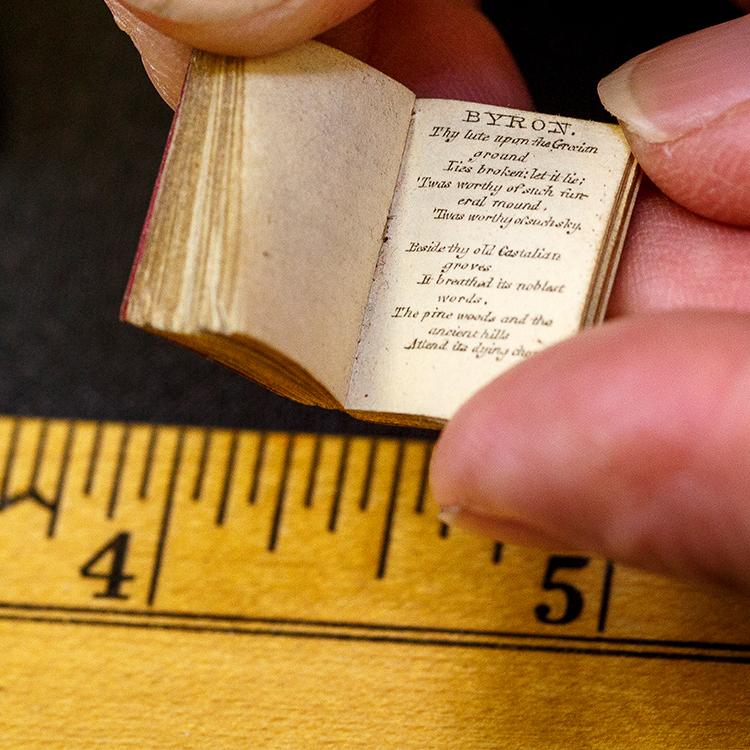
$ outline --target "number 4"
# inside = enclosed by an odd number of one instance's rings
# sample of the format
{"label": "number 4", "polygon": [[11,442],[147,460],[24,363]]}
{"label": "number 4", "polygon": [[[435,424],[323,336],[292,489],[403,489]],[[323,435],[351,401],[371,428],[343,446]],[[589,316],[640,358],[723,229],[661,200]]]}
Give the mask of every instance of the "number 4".
{"label": "number 4", "polygon": [[[124,573],[130,538],[130,532],[124,532],[119,534],[93,555],[80,569],[81,576],[88,578],[107,580],[106,590],[93,594],[98,598],[126,599],[129,597],[121,592],[123,582],[133,580],[135,576]],[[106,558],[109,558],[109,565],[108,569]],[[101,563],[98,570],[95,566]]]}

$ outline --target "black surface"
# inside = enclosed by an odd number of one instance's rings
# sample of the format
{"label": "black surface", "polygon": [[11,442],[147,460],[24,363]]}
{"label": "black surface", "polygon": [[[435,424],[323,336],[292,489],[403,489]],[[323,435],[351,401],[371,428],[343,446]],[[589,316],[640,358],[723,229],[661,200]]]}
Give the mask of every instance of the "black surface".
{"label": "black surface", "polygon": [[[118,322],[118,312],[172,115],[153,90],[127,37],[118,31],[101,0],[22,0],[0,4],[0,413],[335,432],[397,432],[363,423],[338,413],[299,406],[185,350]],[[590,3],[519,2],[496,18],[528,78],[540,111],[606,119],[594,92],[597,80],[630,56],[668,38],[731,17],[731,5],[712,2],[709,14],[698,13],[696,4],[638,4],[592,14]]]}

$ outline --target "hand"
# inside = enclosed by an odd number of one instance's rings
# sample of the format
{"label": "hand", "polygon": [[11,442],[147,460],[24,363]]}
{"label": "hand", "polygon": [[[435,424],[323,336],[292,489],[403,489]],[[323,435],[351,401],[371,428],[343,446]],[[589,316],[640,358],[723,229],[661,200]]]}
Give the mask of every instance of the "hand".
{"label": "hand", "polygon": [[129,33],[141,53],[146,69],[159,92],[173,108],[178,102],[192,46],[219,53],[254,56],[280,50],[315,36],[327,43],[361,59],[398,80],[422,97],[457,98],[529,109],[533,105],[510,52],[489,21],[478,9],[479,0],[348,0],[184,0],[105,0],[120,26]]}
{"label": "hand", "polygon": [[[434,493],[449,520],[501,539],[548,547],[585,549],[638,567],[723,582],[750,591],[750,325],[750,129],[749,21],[741,19],[649,54],[602,85],[602,99],[624,125],[637,157],[666,196],[647,181],[639,199],[609,311],[612,321],[538,355],[503,375],[471,400],[444,431],[433,458]],[[199,0],[137,0],[141,9],[107,0],[120,24],[133,35],[156,86],[173,106],[179,95],[191,45],[233,54],[252,55],[275,50],[322,32],[324,41],[358,56],[405,83],[420,96],[444,96],[528,108],[531,100],[504,44],[470,0],[377,0],[283,2],[228,0],[218,9]]]}
{"label": "hand", "polygon": [[467,403],[444,432],[435,452],[432,477],[435,495],[450,520],[504,540],[552,548],[583,549],[641,568],[722,583],[750,592],[750,230],[750,20],[749,16],[675,41],[633,60],[600,84],[603,103],[621,120],[637,158],[664,194],[647,184],[638,203],[610,310],[617,319],[537,355],[496,380]]}

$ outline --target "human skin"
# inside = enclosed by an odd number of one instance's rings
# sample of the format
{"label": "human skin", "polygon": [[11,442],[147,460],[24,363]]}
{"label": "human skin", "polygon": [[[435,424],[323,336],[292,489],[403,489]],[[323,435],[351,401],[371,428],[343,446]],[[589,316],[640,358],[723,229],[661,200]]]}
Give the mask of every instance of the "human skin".
{"label": "human skin", "polygon": [[[750,592],[750,349],[750,16],[676,41],[633,59],[601,84],[602,101],[621,121],[634,153],[648,174],[638,200],[605,324],[534,356],[477,393],[445,428],[435,450],[432,469],[433,492],[448,521],[502,539],[545,547],[583,549],[647,569],[716,582]],[[450,97],[524,108],[533,104],[507,48],[472,0],[224,0],[130,0],[130,4],[107,0],[117,19],[138,45],[152,79],[167,101],[176,105],[191,46],[238,55],[265,54],[314,36],[359,57],[409,86],[420,96]]]}

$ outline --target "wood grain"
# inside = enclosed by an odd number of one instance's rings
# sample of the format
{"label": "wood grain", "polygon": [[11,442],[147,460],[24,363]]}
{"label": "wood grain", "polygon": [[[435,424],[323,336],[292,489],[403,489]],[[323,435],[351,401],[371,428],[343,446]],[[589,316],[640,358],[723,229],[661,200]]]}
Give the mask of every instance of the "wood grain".
{"label": "wood grain", "polygon": [[428,442],[119,424],[0,418],[0,747],[151,748],[400,748],[741,747],[747,743],[750,655],[750,624],[746,599],[646,575],[583,556],[554,555],[497,544],[440,527],[425,483]]}

